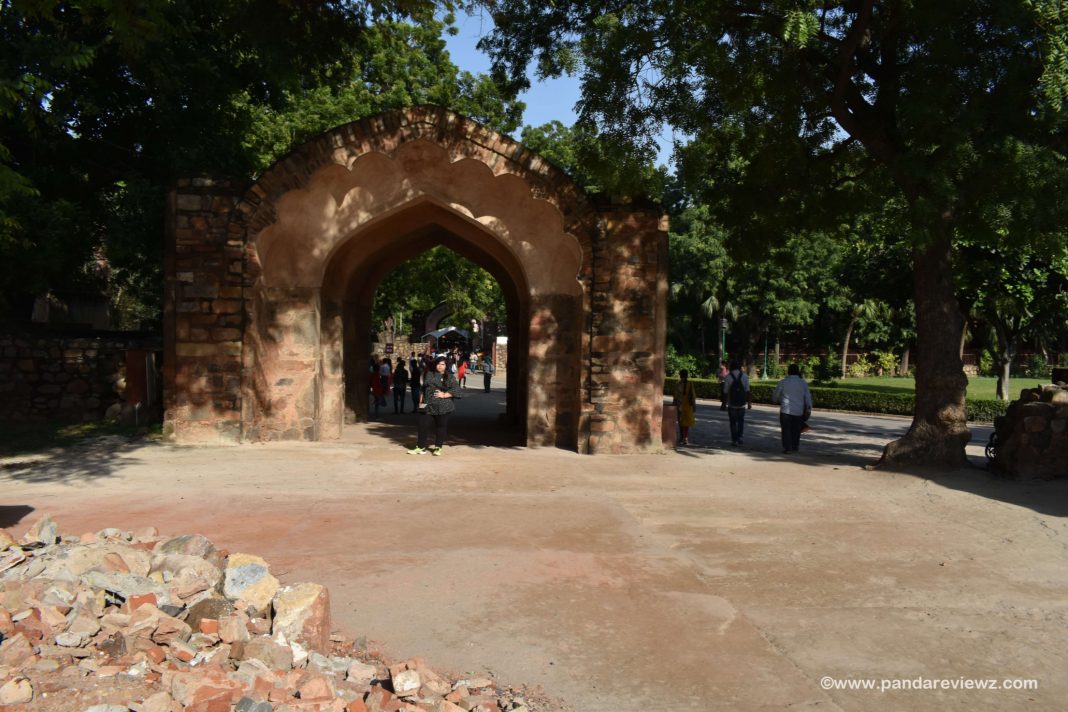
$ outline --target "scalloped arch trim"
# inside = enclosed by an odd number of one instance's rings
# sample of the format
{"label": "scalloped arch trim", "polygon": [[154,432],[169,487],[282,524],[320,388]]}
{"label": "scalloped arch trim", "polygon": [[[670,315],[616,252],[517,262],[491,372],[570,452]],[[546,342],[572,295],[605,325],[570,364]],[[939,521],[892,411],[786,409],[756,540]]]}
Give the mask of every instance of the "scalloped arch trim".
{"label": "scalloped arch trim", "polygon": [[540,197],[522,177],[508,172],[495,173],[487,163],[471,157],[456,158],[447,148],[421,137],[399,145],[391,154],[370,152],[318,167],[301,186],[284,192],[273,203],[274,222],[250,237],[261,267],[260,277],[264,286],[282,288],[319,287],[332,256],[349,240],[360,240],[360,232],[381,218],[409,208],[418,211],[420,203],[432,202],[479,226],[489,239],[499,241],[523,266],[532,294],[579,294],[582,290],[578,280],[586,251],[579,239],[566,231],[565,218],[555,203]]}

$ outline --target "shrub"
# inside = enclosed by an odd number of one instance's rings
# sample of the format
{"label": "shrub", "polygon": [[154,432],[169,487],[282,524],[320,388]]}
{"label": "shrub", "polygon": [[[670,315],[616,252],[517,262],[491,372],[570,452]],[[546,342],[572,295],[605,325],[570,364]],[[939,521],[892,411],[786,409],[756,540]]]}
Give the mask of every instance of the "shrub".
{"label": "shrub", "polygon": [[830,382],[841,375],[841,358],[834,354],[827,354],[819,358],[815,371],[815,380],[821,382]]}
{"label": "shrub", "polygon": [[679,354],[673,345],[668,345],[665,356],[665,370],[668,375],[677,375],[681,369],[686,369],[692,377],[700,374],[697,357],[691,354]]}
{"label": "shrub", "polygon": [[857,360],[849,366],[848,371],[850,376],[857,377],[865,377],[871,375],[874,365],[864,354],[858,356]]}
{"label": "shrub", "polygon": [[978,368],[977,366],[979,375],[988,376],[996,375],[994,372],[994,357],[988,349],[984,349],[979,353]]}
{"label": "shrub", "polygon": [[1051,374],[1051,369],[1046,360],[1041,354],[1033,354],[1024,366],[1024,376],[1031,378],[1048,378]]}
{"label": "shrub", "polygon": [[780,362],[772,361],[768,363],[767,374],[766,374],[768,378],[773,378],[777,379],[782,377],[786,374],[787,366]]}
{"label": "shrub", "polygon": [[896,371],[898,363],[897,357],[891,351],[876,351],[871,354],[875,360],[875,370],[878,375],[894,375]]}

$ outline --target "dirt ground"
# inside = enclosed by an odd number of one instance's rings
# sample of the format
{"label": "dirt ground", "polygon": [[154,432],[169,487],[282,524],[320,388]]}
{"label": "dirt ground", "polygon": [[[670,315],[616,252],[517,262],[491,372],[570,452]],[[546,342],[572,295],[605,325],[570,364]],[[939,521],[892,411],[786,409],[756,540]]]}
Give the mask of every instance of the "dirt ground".
{"label": "dirt ground", "polygon": [[[130,444],[114,438],[63,451],[0,460],[0,525],[19,535],[42,514],[51,513],[64,533],[151,526],[170,534],[203,533],[224,549],[260,554],[283,582],[317,581],[330,587],[335,628],[350,638],[367,637],[396,659],[420,654],[439,670],[494,674],[505,684],[540,685],[579,712],[792,709],[894,710],[905,709],[1063,709],[1068,684],[1068,482],[999,482],[977,468],[938,477],[864,470],[848,447],[783,457],[755,415],[745,450],[726,448],[717,413],[704,410],[700,446],[685,451],[639,456],[583,456],[558,450],[517,448],[484,424],[457,424],[457,444],[442,457],[409,456],[410,423],[398,416],[348,430],[344,443],[197,448]],[[850,417],[860,434],[879,439],[879,421]],[[965,689],[1005,682],[1037,689]],[[870,680],[876,689],[836,689]]]}

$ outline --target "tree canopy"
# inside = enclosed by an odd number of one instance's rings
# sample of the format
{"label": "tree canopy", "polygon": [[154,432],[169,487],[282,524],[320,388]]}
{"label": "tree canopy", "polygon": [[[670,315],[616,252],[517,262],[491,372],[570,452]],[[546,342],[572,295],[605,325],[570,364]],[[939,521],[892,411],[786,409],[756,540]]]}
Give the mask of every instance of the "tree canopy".
{"label": "tree canopy", "polygon": [[159,315],[163,206],[167,186],[177,176],[204,173],[236,177],[253,176],[300,142],[327,129],[390,108],[419,103],[445,105],[506,132],[517,130],[524,106],[487,77],[460,71],[449,59],[442,37],[450,29],[451,16],[435,17],[433,3],[404,1],[299,3],[244,0],[180,3],[151,0],[130,5],[91,0],[73,5],[53,1],[0,4],[0,300],[0,313],[28,314],[31,299],[56,288],[107,293],[123,327]]}
{"label": "tree canopy", "polygon": [[957,350],[962,323],[952,276],[953,243],[965,235],[975,240],[1001,233],[1026,244],[1065,230],[1064,201],[1026,201],[1019,176],[1028,174],[1027,191],[1058,195],[1065,181],[1063,96],[1068,77],[1066,20],[1061,3],[1051,0],[1006,3],[997,0],[789,2],[774,0],[741,3],[719,0],[692,3],[559,1],[532,5],[518,0],[486,0],[497,28],[482,44],[492,54],[496,73],[517,85],[525,85],[527,66],[536,65],[539,77],[577,72],[583,88],[578,121],[595,129],[620,152],[647,151],[665,122],[692,139],[692,148],[679,154],[688,187],[711,206],[737,244],[781,244],[800,229],[815,229],[853,217],[858,194],[900,207],[901,241],[911,249],[918,338],[917,407],[910,434],[887,448],[885,462],[962,464],[967,433],[963,403],[966,382]]}

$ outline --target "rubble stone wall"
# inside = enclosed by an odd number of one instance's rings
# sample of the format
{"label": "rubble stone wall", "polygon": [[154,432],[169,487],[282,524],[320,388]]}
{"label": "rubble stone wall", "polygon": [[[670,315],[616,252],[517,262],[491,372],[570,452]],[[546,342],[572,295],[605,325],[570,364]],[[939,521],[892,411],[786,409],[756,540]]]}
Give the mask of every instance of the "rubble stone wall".
{"label": "rubble stone wall", "polygon": [[994,469],[1018,478],[1033,477],[1047,478],[1068,477],[1068,386],[1063,383],[1022,390],[1020,399],[1010,405],[1005,415],[994,420],[999,445],[992,464]]}
{"label": "rubble stone wall", "polygon": [[162,338],[153,334],[74,335],[24,332],[0,333],[0,420],[57,420],[67,422],[83,422],[103,419],[109,408],[124,399],[126,371],[125,356],[129,350],[158,351],[162,349]]}
{"label": "rubble stone wall", "polygon": [[603,208],[604,235],[594,246],[594,257],[590,274],[591,300],[584,351],[588,356],[582,419],[583,440],[579,450],[589,453],[632,453],[661,448],[662,397],[660,385],[664,376],[663,347],[666,338],[667,250],[666,223],[655,210],[639,211],[618,205]]}
{"label": "rubble stone wall", "polygon": [[184,441],[238,441],[241,436],[241,404],[242,354],[245,325],[245,268],[243,235],[229,233],[230,216],[238,197],[231,181],[197,178],[180,180],[169,195],[170,240],[165,256],[164,336],[165,340],[164,375],[165,433]]}

